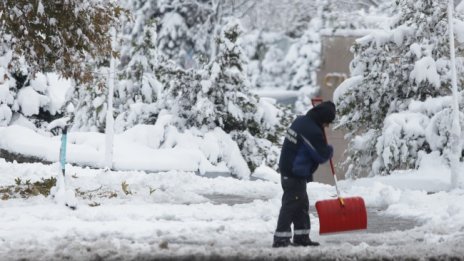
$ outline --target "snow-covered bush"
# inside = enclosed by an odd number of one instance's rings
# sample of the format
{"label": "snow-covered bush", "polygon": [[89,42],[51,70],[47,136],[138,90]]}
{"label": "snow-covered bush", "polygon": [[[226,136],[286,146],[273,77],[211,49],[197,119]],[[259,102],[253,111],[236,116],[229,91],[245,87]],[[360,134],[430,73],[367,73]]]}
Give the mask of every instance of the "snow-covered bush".
{"label": "snow-covered bush", "polygon": [[[388,173],[393,169],[414,166],[417,159],[417,149],[426,149],[431,146],[430,140],[424,140],[425,133],[416,133],[417,128],[411,128],[410,122],[415,122],[424,128],[428,126],[427,121],[423,116],[405,113],[412,101],[424,101],[431,98],[450,95],[451,89],[447,11],[447,2],[426,0],[419,2],[411,0],[400,0],[398,4],[399,14],[395,19],[391,30],[378,31],[357,40],[352,49],[355,57],[351,64],[352,77],[343,83],[336,91],[335,98],[339,115],[339,125],[347,130],[353,135],[371,135],[374,131],[376,135],[369,137],[377,142],[370,142],[371,149],[358,150],[352,143],[348,151],[351,156],[351,160],[361,157],[368,160],[365,165],[354,165],[354,173],[371,172],[371,164],[377,159],[373,174]],[[457,55],[462,54],[463,46],[459,45],[457,49]],[[392,152],[392,146],[401,146],[397,152]],[[400,113],[399,115],[388,117],[394,113]],[[431,115],[427,115],[432,123],[437,121],[431,121]],[[456,18],[461,19],[461,15]]]}
{"label": "snow-covered bush", "polygon": [[[426,135],[427,141],[432,151],[438,151],[445,159],[449,160],[451,159],[450,155],[452,154],[450,143],[452,120],[453,122],[453,114],[451,108],[446,108],[439,112],[431,118],[430,123],[426,130]],[[461,130],[460,137],[463,137],[464,132],[462,132],[464,125],[464,116],[461,112],[459,116],[460,120]],[[459,155],[459,158],[462,158],[462,155]],[[462,148],[462,146],[459,147]]]}
{"label": "snow-covered bush", "polygon": [[159,46],[161,51],[162,49],[163,54],[172,59],[181,59],[179,58],[187,55],[186,50],[185,42],[180,39],[187,39],[188,29],[182,16],[176,12],[172,12],[164,15],[164,16],[160,22],[163,26],[162,25],[160,29]]}
{"label": "snow-covered bush", "polygon": [[34,129],[43,127],[56,118],[60,117],[63,113],[64,96],[62,93],[66,92],[71,85],[70,81],[58,78],[60,77],[53,73],[45,74],[39,73],[32,75],[28,67],[22,59],[21,70],[11,70],[10,63],[13,55],[13,51],[8,51],[5,45],[0,50],[0,64],[0,126],[7,126],[14,123],[26,125]]}
{"label": "snow-covered bush", "polygon": [[410,169],[416,167],[416,161],[418,158],[418,154],[420,151],[429,152],[430,149],[426,139],[426,129],[430,122],[430,120],[427,116],[420,113],[413,113],[408,111],[406,112],[390,114],[385,120],[381,135],[376,142],[376,151],[378,156],[373,166],[373,172],[383,174],[395,169]]}
{"label": "snow-covered bush", "polygon": [[[452,121],[452,110],[450,106],[452,99],[451,95],[442,97],[430,98],[425,101],[415,101],[411,102],[406,111],[391,114],[385,119],[385,123],[381,135],[377,141],[376,146],[378,156],[373,166],[373,173],[386,174],[395,169],[404,169],[417,168],[421,155],[436,153],[442,157],[446,162],[450,162],[451,151],[450,145],[450,141]],[[464,127],[464,114],[460,113],[460,117],[461,131]]]}

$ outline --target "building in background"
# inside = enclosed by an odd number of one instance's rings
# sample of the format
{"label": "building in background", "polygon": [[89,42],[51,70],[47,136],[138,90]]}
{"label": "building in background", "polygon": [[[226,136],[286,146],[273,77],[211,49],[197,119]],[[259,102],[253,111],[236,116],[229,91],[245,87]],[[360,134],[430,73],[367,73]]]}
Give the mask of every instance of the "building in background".
{"label": "building in background", "polygon": [[[349,51],[355,40],[367,34],[368,30],[341,30],[334,33],[330,31],[323,31],[321,34],[321,64],[317,74],[317,82],[320,87],[320,91],[319,96],[324,100],[329,100],[333,101],[333,94],[336,88],[346,79],[350,77],[350,63],[353,59],[353,54]],[[344,178],[347,166],[340,164],[346,160],[344,153],[347,147],[348,141],[344,140],[345,133],[340,130],[333,130],[332,126],[327,130],[327,135],[328,143],[334,145],[334,154],[333,159],[337,176],[340,180]],[[332,176],[329,163],[320,166],[320,167],[314,175],[314,181],[329,184],[334,184],[334,180]]]}

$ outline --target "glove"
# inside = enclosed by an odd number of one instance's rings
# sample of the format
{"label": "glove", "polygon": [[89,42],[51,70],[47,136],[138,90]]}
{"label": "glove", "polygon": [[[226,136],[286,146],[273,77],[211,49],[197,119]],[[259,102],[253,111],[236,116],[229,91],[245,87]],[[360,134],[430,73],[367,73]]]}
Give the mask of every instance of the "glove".
{"label": "glove", "polygon": [[331,159],[333,156],[334,149],[332,145],[328,144],[329,150],[330,151],[329,155],[329,159]]}

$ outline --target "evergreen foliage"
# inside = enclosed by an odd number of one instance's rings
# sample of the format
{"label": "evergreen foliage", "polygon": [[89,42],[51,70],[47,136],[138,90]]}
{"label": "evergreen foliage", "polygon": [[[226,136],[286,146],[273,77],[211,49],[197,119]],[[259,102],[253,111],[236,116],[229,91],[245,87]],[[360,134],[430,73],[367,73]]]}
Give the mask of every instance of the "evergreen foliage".
{"label": "evergreen foliage", "polygon": [[137,124],[153,124],[156,119],[154,116],[157,112],[157,101],[163,89],[162,85],[157,79],[156,74],[156,69],[162,61],[159,60],[156,46],[157,42],[156,25],[152,22],[146,24],[141,28],[134,28],[131,35],[123,39],[125,45],[121,47],[121,62],[118,67],[118,85],[115,96],[115,104],[117,116],[115,123],[116,131],[120,132],[129,128]]}
{"label": "evergreen foliage", "polygon": [[0,2],[0,45],[0,73],[2,78],[0,96],[0,123],[2,127],[11,123],[14,119],[26,117],[38,126],[51,121],[63,114],[63,109],[54,108],[49,90],[49,76],[40,73],[55,72],[65,78],[70,78],[80,85],[94,81],[94,68],[86,65],[89,60],[101,60],[109,57],[111,50],[108,29],[124,11],[116,5],[106,1],[41,1],[22,0],[18,1],[5,0]]}
{"label": "evergreen foliage", "polygon": [[9,46],[14,53],[10,66],[12,71],[20,70],[20,60],[23,58],[29,67],[32,73],[53,71],[58,72],[63,76],[85,82],[91,80],[92,73],[82,66],[88,54],[92,57],[108,57],[111,51],[111,47],[108,32],[109,26],[115,22],[115,18],[121,14],[122,10],[109,2],[92,0],[84,2],[75,0],[59,1],[4,0],[0,2],[0,22],[3,28],[2,39],[8,39]]}
{"label": "evergreen foliage", "polygon": [[290,51],[286,58],[287,69],[289,67],[289,81],[287,89],[297,90],[298,89],[316,86],[316,70],[319,66],[320,62],[320,38],[318,33],[314,27],[310,27],[296,43],[290,47]]}
{"label": "evergreen foliage", "polygon": [[213,31],[214,24],[218,22],[216,16],[212,0],[168,0],[166,1],[158,1],[153,12],[153,18],[157,19],[158,27],[158,47],[161,54],[174,61],[184,68],[188,68],[197,67],[195,57],[209,57],[211,38],[214,32]]}
{"label": "evergreen foliage", "polygon": [[246,59],[238,43],[239,37],[242,32],[238,23],[230,22],[224,29],[218,41],[219,51],[214,60],[206,66],[205,70],[198,72],[193,71],[175,70],[169,73],[176,75],[176,80],[167,82],[167,86],[173,108],[183,120],[181,126],[212,129],[219,127],[232,135],[233,139],[237,141],[243,156],[252,170],[265,161],[270,166],[276,166],[278,149],[276,147],[280,142],[281,135],[289,120],[288,112],[265,100],[259,98],[251,93],[249,84],[246,77]]}
{"label": "evergreen foliage", "polygon": [[[211,34],[201,30],[206,30],[209,16],[212,11],[210,1],[180,1],[176,0],[162,1],[157,1],[135,0],[137,1],[123,1],[121,5],[132,13],[131,20],[124,16],[118,31],[116,48],[120,55],[117,68],[115,93],[114,110],[116,116],[115,127],[117,132],[121,132],[138,124],[154,124],[160,109],[165,101],[159,100],[165,86],[158,80],[161,76],[169,83],[171,75],[170,70],[175,68],[170,61],[174,61],[178,65],[182,67],[194,67],[193,55],[203,55],[208,52],[207,42],[206,38]],[[100,131],[104,129],[106,105],[101,103],[102,98],[106,97],[105,77],[100,77],[82,90],[77,90],[78,102],[74,128],[85,130],[91,129]],[[106,65],[95,61],[93,68],[103,67],[97,70],[103,72],[107,70]],[[90,88],[97,85],[102,88]]]}
{"label": "evergreen foliage", "polygon": [[109,76],[108,67],[100,67],[94,66],[98,73],[94,74],[91,82],[82,85],[74,89],[72,93],[69,94],[68,103],[72,103],[75,108],[72,121],[73,123],[72,130],[100,132],[104,132],[105,128],[107,108],[107,99],[108,95],[107,84],[107,77]]}
{"label": "evergreen foliage", "polygon": [[[418,110],[411,113],[411,103],[416,101],[433,103],[433,99],[451,94],[449,71],[450,71],[447,7],[446,2],[428,0],[424,1],[400,0],[398,4],[399,15],[395,19],[391,30],[372,34],[357,40],[353,48],[355,57],[351,65],[352,77],[339,87],[337,102],[337,109],[341,117],[340,126],[347,129],[353,137],[349,149],[351,166],[348,175],[354,176],[367,172],[374,174],[388,174],[393,170],[415,167],[418,159],[419,151],[429,152],[434,139],[426,139],[427,131],[417,131],[415,124],[428,129],[430,118],[447,107],[431,113]],[[462,53],[462,45],[457,52]]]}

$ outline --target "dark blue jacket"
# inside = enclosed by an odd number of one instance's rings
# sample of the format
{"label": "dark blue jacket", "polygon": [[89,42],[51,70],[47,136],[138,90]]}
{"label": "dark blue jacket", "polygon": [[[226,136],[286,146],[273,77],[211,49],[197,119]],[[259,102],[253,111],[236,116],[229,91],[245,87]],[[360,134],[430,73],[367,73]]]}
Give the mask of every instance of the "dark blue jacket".
{"label": "dark blue jacket", "polygon": [[288,129],[286,135],[281,152],[279,164],[279,169],[282,175],[305,179],[309,182],[312,181],[313,174],[321,163],[328,161],[333,156],[333,150],[332,146],[328,145],[324,137],[323,127],[322,124],[326,122],[329,123],[332,121],[334,116],[329,119],[324,118],[324,114],[310,112],[303,116],[298,116]]}

